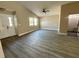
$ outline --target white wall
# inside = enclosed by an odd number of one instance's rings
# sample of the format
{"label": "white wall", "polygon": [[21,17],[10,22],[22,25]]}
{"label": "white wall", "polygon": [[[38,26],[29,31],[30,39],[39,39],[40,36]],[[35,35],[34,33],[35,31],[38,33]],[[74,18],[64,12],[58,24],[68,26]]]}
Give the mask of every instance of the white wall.
{"label": "white wall", "polygon": [[4,55],[2,47],[1,40],[0,41],[0,58],[4,58]]}
{"label": "white wall", "polygon": [[[3,58],[4,57],[3,48],[2,50],[1,39],[0,42],[0,58]],[[2,28],[1,20],[0,21],[0,33]]]}
{"label": "white wall", "polygon": [[41,20],[41,29],[45,29],[52,30],[58,30],[59,29],[58,24],[59,26],[59,15],[53,15],[51,16],[42,17]]}
{"label": "white wall", "polygon": [[0,19],[0,33],[2,29],[2,24]]}

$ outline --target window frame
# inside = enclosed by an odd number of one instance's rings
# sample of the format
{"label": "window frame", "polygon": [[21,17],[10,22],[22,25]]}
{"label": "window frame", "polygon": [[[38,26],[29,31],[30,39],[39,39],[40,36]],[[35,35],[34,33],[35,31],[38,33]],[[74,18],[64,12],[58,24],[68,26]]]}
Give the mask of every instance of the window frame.
{"label": "window frame", "polygon": [[36,17],[29,17],[29,26],[37,26],[38,24],[38,18]]}

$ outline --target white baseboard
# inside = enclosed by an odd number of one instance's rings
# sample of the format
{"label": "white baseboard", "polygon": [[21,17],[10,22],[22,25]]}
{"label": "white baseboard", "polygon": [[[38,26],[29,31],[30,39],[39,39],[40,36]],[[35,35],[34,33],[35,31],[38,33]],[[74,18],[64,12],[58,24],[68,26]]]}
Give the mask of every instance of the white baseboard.
{"label": "white baseboard", "polygon": [[29,31],[29,32],[22,33],[17,36],[21,36],[29,33],[33,31]]}
{"label": "white baseboard", "polygon": [[[62,35],[67,35],[67,33],[62,33],[58,31],[60,30],[58,29],[53,29],[51,30],[55,30],[59,32],[57,34]],[[50,30],[48,29],[44,29],[40,28],[43,30]]]}
{"label": "white baseboard", "polygon": [[38,30],[37,28],[36,30],[32,30],[24,33],[19,34],[18,36],[21,36],[29,33],[34,31]]}
{"label": "white baseboard", "polygon": [[[67,35],[67,33],[62,33],[58,32],[59,35]],[[76,35],[79,36],[79,33]]]}
{"label": "white baseboard", "polygon": [[67,35],[67,33],[64,33],[58,32],[59,35]]}
{"label": "white baseboard", "polygon": [[46,29],[40,28],[43,30],[54,30],[58,31],[58,29]]}

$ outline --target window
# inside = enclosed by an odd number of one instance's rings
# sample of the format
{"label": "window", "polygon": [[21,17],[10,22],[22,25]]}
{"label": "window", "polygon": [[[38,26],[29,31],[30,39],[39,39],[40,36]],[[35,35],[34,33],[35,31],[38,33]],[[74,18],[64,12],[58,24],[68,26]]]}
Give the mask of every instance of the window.
{"label": "window", "polygon": [[38,19],[37,18],[29,17],[29,26],[37,26],[38,24]]}
{"label": "window", "polygon": [[8,17],[9,21],[9,26],[11,27],[13,25],[12,22],[12,18],[10,17]]}
{"label": "window", "polygon": [[38,24],[38,19],[36,18],[34,18],[34,25],[37,26]]}
{"label": "window", "polygon": [[31,17],[29,17],[29,26],[33,26],[33,18]]}

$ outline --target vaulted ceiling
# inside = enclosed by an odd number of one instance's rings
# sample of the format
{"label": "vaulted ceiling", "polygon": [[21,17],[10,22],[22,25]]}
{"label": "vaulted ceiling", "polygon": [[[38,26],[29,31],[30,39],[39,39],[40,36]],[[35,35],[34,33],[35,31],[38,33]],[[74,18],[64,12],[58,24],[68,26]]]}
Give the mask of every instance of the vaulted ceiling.
{"label": "vaulted ceiling", "polygon": [[[70,1],[18,1],[18,3],[19,3],[27,8],[38,16],[41,17],[41,16],[45,16],[46,15],[46,16],[55,15],[59,14],[61,4],[62,5],[68,3],[72,2]],[[47,12],[47,14],[44,14],[42,11],[43,8],[45,8],[49,10],[49,12]]]}

